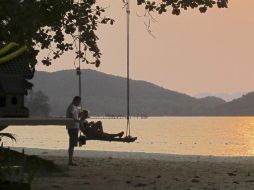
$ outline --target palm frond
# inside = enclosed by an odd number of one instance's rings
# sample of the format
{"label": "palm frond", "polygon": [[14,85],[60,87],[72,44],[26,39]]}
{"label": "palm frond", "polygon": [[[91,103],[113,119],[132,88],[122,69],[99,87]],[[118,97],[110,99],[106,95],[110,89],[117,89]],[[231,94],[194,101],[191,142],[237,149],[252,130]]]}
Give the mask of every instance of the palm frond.
{"label": "palm frond", "polygon": [[0,139],[2,139],[4,137],[10,138],[12,140],[16,142],[16,139],[14,135],[9,133],[0,133]]}

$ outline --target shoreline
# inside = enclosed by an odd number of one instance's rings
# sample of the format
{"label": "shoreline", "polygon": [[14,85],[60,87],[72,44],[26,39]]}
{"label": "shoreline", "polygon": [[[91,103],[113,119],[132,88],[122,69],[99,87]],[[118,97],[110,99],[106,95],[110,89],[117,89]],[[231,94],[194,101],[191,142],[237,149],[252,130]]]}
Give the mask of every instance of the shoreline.
{"label": "shoreline", "polygon": [[[82,190],[86,189],[93,190],[119,190],[134,190],[138,189],[153,190],[162,190],[166,189],[175,190],[220,190],[224,189],[231,190],[254,190],[254,156],[210,156],[188,155],[181,155],[134,152],[115,152],[103,151],[79,150],[75,151],[74,161],[78,166],[68,166],[67,150],[62,150],[25,148],[25,154],[36,155],[44,159],[52,161],[60,167],[61,172],[52,173],[45,175],[39,175],[35,177],[31,184],[31,190],[54,190],[58,189],[65,190]],[[10,149],[22,152],[22,147]]]}
{"label": "shoreline", "polygon": [[115,157],[116,155],[103,152],[103,156],[96,154],[97,158],[89,157],[93,155],[89,151],[85,157],[75,157],[74,160],[77,166],[67,166],[68,157],[64,156],[50,156],[46,155],[41,157],[52,161],[62,168],[62,172],[57,174],[53,174],[45,176],[38,176],[32,183],[32,190],[53,190],[57,189],[66,190],[82,190],[86,189],[93,190],[134,190],[138,189],[153,190],[162,190],[166,189],[173,190],[254,190],[254,170],[253,157],[251,162],[244,159],[228,159],[221,160],[214,157],[207,159],[203,157],[193,159],[193,156],[177,156],[169,155],[168,159],[154,159],[153,156],[148,159],[144,159],[139,157],[129,158]]}
{"label": "shoreline", "polygon": [[[184,155],[174,154],[156,153],[134,152],[125,152],[109,151],[105,151],[87,150],[75,150],[74,157],[81,158],[113,158],[120,159],[143,160],[154,160],[163,161],[176,162],[174,161],[181,162],[200,162],[229,163],[243,163],[254,164],[254,156],[224,156],[202,155]],[[68,157],[67,149],[42,149],[36,148],[14,147],[10,147],[10,149],[20,152],[24,150],[25,154],[32,155],[51,157]]]}

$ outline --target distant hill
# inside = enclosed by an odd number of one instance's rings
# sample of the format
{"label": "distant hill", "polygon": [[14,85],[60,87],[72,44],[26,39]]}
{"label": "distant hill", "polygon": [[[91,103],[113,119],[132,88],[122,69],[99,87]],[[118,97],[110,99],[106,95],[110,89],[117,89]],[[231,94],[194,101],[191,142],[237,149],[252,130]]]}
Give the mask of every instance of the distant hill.
{"label": "distant hill", "polygon": [[251,92],[247,94],[242,96],[243,97],[234,100],[230,102],[220,105],[219,105],[214,109],[213,113],[216,115],[222,115],[235,116],[233,115],[242,116],[253,116],[254,114],[254,92]]}
{"label": "distant hill", "polygon": [[[251,93],[244,96],[231,102],[227,102],[220,98],[214,97],[195,98],[185,94],[166,89],[145,81],[131,80],[130,83],[130,109],[132,115],[159,116],[184,116],[207,115],[254,115],[254,93]],[[126,115],[126,78],[115,76],[92,70],[82,70],[82,79],[84,107],[90,111],[92,115]],[[61,116],[65,115],[66,108],[71,101],[73,96],[78,95],[78,79],[75,70],[65,70],[52,73],[37,71],[32,82],[34,83],[34,90],[41,90],[49,97],[52,110],[51,115]]]}
{"label": "distant hill", "polygon": [[201,98],[211,96],[218,97],[228,102],[232,101],[232,100],[240,98],[243,95],[247,93],[245,92],[237,92],[235,93],[200,93],[195,95],[194,97],[199,98]]}

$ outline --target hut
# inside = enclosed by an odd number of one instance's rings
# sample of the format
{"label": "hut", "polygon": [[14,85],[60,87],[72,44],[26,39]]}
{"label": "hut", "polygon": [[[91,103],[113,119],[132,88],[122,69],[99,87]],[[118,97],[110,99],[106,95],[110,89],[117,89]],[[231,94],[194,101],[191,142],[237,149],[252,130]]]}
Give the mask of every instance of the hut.
{"label": "hut", "polygon": [[[28,56],[26,50],[17,56],[13,56],[5,61],[0,63],[0,117],[29,117],[29,110],[25,107],[24,102],[24,98],[27,94],[29,89],[32,89],[33,84],[26,80],[32,79],[34,74],[34,69],[30,66]],[[8,56],[9,53],[15,55],[15,51],[19,51],[16,47],[15,49],[10,50],[3,55],[0,56],[0,60],[2,56],[3,57]]]}

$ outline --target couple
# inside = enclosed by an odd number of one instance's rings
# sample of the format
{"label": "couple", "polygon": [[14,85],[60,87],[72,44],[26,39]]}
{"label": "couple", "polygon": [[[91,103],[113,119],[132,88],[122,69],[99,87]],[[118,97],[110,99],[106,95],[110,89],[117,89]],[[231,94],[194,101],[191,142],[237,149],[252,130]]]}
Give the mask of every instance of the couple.
{"label": "couple", "polygon": [[76,121],[72,124],[67,125],[66,127],[68,131],[69,139],[69,147],[68,151],[69,155],[69,160],[68,164],[73,166],[76,165],[73,161],[73,157],[74,147],[78,145],[78,136],[79,130],[83,132],[87,137],[101,138],[106,137],[112,138],[117,137],[121,137],[125,134],[122,132],[115,134],[109,134],[104,132],[103,130],[102,123],[101,121],[95,122],[89,122],[87,121],[88,115],[88,111],[85,110],[80,112],[79,107],[81,103],[81,99],[79,96],[75,96],[77,97],[74,97],[72,103],[68,106],[67,110],[66,115],[67,118],[71,118],[75,120]]}

